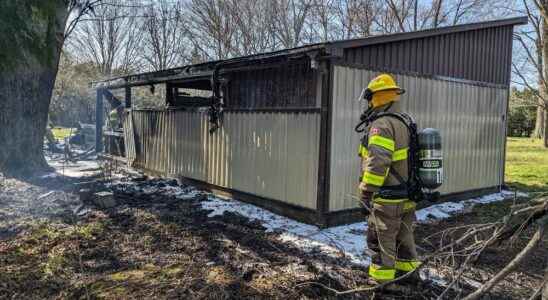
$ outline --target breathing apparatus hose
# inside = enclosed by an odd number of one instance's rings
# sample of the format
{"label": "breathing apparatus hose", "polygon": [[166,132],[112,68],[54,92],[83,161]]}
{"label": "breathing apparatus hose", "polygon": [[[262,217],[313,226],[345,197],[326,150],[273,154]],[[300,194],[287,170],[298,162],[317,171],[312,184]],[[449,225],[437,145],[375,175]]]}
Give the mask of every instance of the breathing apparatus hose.
{"label": "breathing apparatus hose", "polygon": [[360,133],[364,132],[370,122],[369,120],[373,112],[371,109],[367,109],[360,117],[360,122],[356,125],[354,130],[359,133]]}
{"label": "breathing apparatus hose", "polygon": [[370,107],[366,110],[360,115],[360,121],[355,127],[355,131],[359,133],[360,133],[364,132],[367,127],[373,120],[377,119],[377,117],[375,117],[381,113],[384,113],[391,108],[392,104],[391,102],[383,111],[376,111],[374,108]]}

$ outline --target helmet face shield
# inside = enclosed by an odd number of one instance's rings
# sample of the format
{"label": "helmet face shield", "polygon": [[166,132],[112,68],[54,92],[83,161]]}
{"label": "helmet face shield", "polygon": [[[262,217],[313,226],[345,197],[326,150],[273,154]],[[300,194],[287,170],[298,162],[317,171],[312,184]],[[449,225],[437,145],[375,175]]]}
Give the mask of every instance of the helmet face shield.
{"label": "helmet face shield", "polygon": [[359,97],[355,100],[359,102],[365,99],[365,100],[370,101],[372,99],[373,93],[369,88],[364,88],[361,92]]}
{"label": "helmet face shield", "polygon": [[365,99],[365,95],[367,88],[366,88],[362,89],[362,90],[359,96],[357,96],[359,97],[355,99],[355,101],[360,102]]}

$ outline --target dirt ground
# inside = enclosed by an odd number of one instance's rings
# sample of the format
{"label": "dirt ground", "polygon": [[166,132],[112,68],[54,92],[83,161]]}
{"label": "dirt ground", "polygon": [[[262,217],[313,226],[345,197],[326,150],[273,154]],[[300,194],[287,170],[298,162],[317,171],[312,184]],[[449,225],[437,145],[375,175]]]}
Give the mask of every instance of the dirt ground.
{"label": "dirt ground", "polygon": [[[434,299],[444,288],[429,281],[420,286],[409,284],[397,290],[337,297],[327,290],[304,283],[317,282],[338,290],[351,289],[366,285],[367,273],[366,267],[353,265],[344,257],[334,258],[318,251],[306,252],[278,239],[278,233],[267,233],[262,225],[234,213],[210,218],[198,203],[208,196],[200,193],[191,200],[180,201],[173,197],[158,195],[136,195],[123,190],[114,190],[120,205],[110,209],[101,209],[81,202],[74,192],[74,183],[90,180],[85,178],[73,179],[61,177],[25,180],[0,178],[0,299],[99,299],[142,298],[169,299],[312,299],[323,298]],[[548,253],[545,242],[541,249],[491,295],[491,299],[510,299],[527,297],[542,281],[542,269]],[[480,207],[469,214],[454,217],[434,225],[419,225],[417,232],[420,247],[427,252],[429,245],[419,240],[446,227],[490,220],[504,214],[510,203],[499,203]],[[466,275],[481,283],[503,266],[526,241],[520,240],[512,245],[501,245],[488,250],[474,266],[474,272]],[[445,298],[452,299],[458,295],[452,290]],[[159,180],[156,184],[175,184]],[[471,288],[464,287],[465,294]]]}

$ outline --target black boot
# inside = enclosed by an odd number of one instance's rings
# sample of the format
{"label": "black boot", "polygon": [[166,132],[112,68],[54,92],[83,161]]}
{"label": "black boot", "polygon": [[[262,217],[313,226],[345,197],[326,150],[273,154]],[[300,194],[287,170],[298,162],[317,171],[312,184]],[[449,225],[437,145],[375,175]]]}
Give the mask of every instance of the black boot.
{"label": "black boot", "polygon": [[423,280],[422,280],[418,271],[413,272],[413,273],[406,276],[407,272],[397,270],[396,272],[396,276],[399,278],[400,277],[407,276],[397,282],[401,282],[403,284],[415,285],[419,285],[421,284]]}

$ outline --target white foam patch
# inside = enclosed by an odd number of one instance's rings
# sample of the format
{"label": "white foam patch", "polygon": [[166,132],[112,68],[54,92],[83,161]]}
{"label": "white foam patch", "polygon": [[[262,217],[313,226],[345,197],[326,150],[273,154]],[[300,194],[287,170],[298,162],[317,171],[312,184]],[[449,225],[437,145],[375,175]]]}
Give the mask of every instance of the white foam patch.
{"label": "white foam patch", "polygon": [[42,175],[41,178],[54,178],[60,176],[75,177],[82,177],[94,175],[98,173],[101,170],[97,161],[92,159],[88,160],[82,160],[75,162],[66,162],[58,157],[46,157],[48,164],[55,169],[55,171],[47,174]]}
{"label": "white foam patch", "polygon": [[[212,210],[210,217],[221,215],[228,211],[245,216],[252,220],[259,220],[269,232],[279,232],[279,240],[291,243],[305,251],[319,251],[335,257],[347,257],[354,263],[360,265],[367,265],[371,259],[363,253],[367,246],[365,235],[367,228],[367,222],[362,222],[322,229],[312,225],[304,224],[276,214],[255,206],[235,200],[222,200],[211,195],[207,201],[202,202],[202,209]],[[453,215],[479,204],[491,203],[504,200],[512,196],[514,192],[504,191],[502,192],[457,202],[448,202],[436,204],[416,212],[418,223],[425,223],[448,218]],[[523,193],[518,196],[527,196]]]}
{"label": "white foam patch", "polygon": [[319,251],[335,257],[347,257],[354,263],[363,265],[368,264],[370,258],[363,255],[363,250],[366,246],[365,235],[366,222],[362,222],[343,226],[334,227],[322,230],[316,226],[302,223],[273,213],[253,205],[234,200],[222,200],[218,198],[210,196],[207,201],[202,202],[202,208],[213,211],[207,216],[212,217],[222,215],[226,212],[231,212],[240,214],[252,220],[259,220],[265,228],[267,232],[275,232],[279,233],[278,239],[284,242],[288,242],[307,252]]}
{"label": "white foam patch", "polygon": [[428,222],[433,220],[437,220],[444,219],[449,217],[453,214],[464,209],[465,205],[462,203],[446,202],[448,203],[443,203],[434,205],[417,211],[416,214],[418,222]]}
{"label": "white foam patch", "polygon": [[[287,242],[307,252],[320,252],[338,258],[345,257],[355,264],[366,266],[370,262],[370,258],[364,251],[367,247],[365,236],[367,222],[361,222],[323,229],[313,225],[305,224],[277,214],[250,204],[231,199],[224,199],[209,194],[206,200],[201,202],[202,209],[211,211],[208,216],[213,217],[222,215],[226,212],[237,213],[250,219],[259,221],[266,229],[266,231],[280,233],[277,237],[280,241]],[[504,191],[502,192],[457,202],[448,202],[436,204],[416,212],[418,222],[425,223],[448,218],[453,215],[464,211],[478,204],[491,203],[511,198],[514,192]],[[182,200],[191,199],[202,192],[193,188],[173,186],[165,186],[160,188],[156,185],[138,187],[143,192],[170,195]],[[126,188],[137,188],[136,184],[129,182],[120,182],[116,184],[126,185]],[[526,194],[520,194],[517,196],[526,196]]]}

